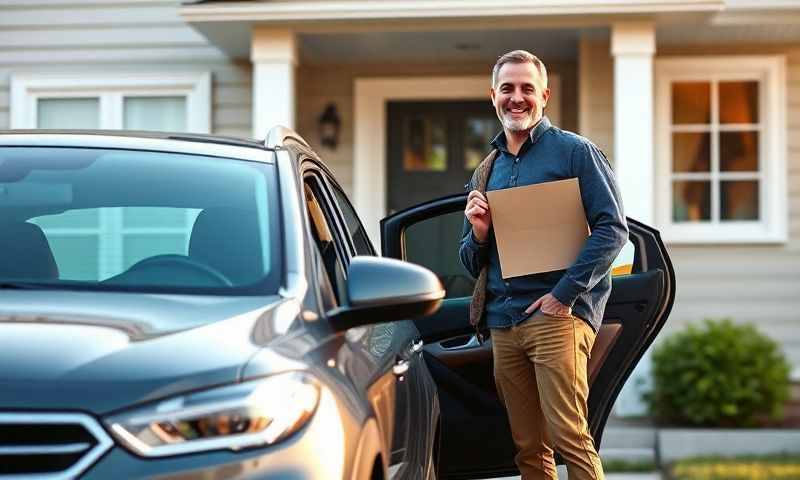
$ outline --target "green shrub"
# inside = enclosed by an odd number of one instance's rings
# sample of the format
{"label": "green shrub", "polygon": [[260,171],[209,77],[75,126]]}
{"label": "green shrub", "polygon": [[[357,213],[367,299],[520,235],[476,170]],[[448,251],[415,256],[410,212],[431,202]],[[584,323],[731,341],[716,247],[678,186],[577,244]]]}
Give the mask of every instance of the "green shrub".
{"label": "green shrub", "polygon": [[646,395],[651,412],[660,422],[697,426],[740,427],[754,426],[766,419],[779,420],[783,414],[783,405],[789,397],[789,365],[776,343],[756,330],[753,325],[738,325],[727,319],[715,321],[707,319],[701,326],[691,325],[684,331],[674,334],[660,345],[653,353],[653,390]]}

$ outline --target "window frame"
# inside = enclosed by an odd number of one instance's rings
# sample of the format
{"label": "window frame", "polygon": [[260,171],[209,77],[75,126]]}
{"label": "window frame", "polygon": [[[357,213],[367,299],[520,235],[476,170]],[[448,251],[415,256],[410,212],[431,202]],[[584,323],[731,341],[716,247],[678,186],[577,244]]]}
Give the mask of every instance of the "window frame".
{"label": "window frame", "polygon": [[[788,206],[786,152],[787,119],[786,114],[786,60],[784,55],[765,55],[761,56],[715,56],[663,57],[655,60],[656,90],[655,130],[656,134],[656,223],[666,243],[702,244],[715,243],[735,244],[740,243],[783,243],[787,241],[788,227],[787,210]],[[714,82],[755,79],[759,85],[759,221],[674,222],[672,214],[673,203],[672,194],[672,111],[671,84],[677,81],[699,81],[712,83],[712,109],[719,107],[714,98]],[[721,181],[719,173],[712,168],[710,175],[711,186]],[[712,134],[719,130],[712,113]],[[720,209],[712,197],[712,208]]]}
{"label": "window frame", "polygon": [[190,133],[208,134],[211,130],[211,76],[210,72],[108,74],[95,72],[78,74],[15,74],[11,76],[10,125],[11,129],[35,129],[37,125],[38,99],[59,98],[80,98],[93,97],[99,99],[99,129],[122,129],[124,117],[123,106],[125,97],[145,97],[182,96],[186,98],[186,130]]}

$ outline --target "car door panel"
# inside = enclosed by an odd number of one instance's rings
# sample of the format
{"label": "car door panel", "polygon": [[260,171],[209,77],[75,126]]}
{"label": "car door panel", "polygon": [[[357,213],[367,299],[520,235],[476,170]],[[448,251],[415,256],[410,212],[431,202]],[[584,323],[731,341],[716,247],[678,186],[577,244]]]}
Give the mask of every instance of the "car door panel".
{"label": "car door panel", "polygon": [[[425,343],[425,359],[439,391],[442,424],[440,473],[443,479],[481,478],[517,473],[513,460],[515,452],[504,408],[500,404],[494,384],[491,345],[491,338],[480,344],[468,319],[470,296],[464,296],[464,286],[459,284],[459,296],[447,298],[436,315],[415,321]],[[598,448],[607,418],[622,385],[667,318],[674,296],[674,272],[657,231],[629,218],[630,239],[635,249],[631,274],[613,277],[612,290],[590,359],[589,424]],[[415,262],[414,252],[426,250],[420,263],[424,265],[432,258],[441,266],[440,258],[451,255],[447,248],[457,251],[460,228],[455,219],[466,203],[466,195],[456,195],[425,203],[395,214],[381,221],[383,255]],[[415,228],[418,232],[427,229],[440,235],[444,227],[458,229],[439,253],[431,243],[431,234],[424,238],[425,248],[407,244],[405,234]],[[461,276],[451,267],[444,276],[454,278]],[[422,228],[413,226],[427,221],[437,224]],[[446,215],[447,219],[437,223],[433,220]]]}

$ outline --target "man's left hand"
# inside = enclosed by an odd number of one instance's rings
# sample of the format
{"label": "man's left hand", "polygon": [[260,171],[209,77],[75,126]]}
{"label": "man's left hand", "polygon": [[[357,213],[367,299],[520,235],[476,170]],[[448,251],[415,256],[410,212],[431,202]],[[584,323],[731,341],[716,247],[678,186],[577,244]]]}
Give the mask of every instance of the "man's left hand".
{"label": "man's left hand", "polygon": [[537,309],[540,309],[543,314],[550,316],[557,317],[570,318],[572,313],[571,307],[563,304],[550,293],[548,293],[537,300],[526,309],[525,313],[529,315]]}

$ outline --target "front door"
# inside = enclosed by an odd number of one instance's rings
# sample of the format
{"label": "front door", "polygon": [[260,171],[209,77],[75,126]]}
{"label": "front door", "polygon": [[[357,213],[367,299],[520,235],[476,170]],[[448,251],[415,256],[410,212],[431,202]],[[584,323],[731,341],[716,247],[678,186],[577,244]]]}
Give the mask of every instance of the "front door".
{"label": "front door", "polygon": [[388,149],[387,206],[391,213],[431,199],[462,192],[473,171],[490,150],[489,142],[501,129],[489,99],[479,101],[389,102],[387,106],[388,120]]}
{"label": "front door", "polygon": [[[504,410],[499,402],[493,379],[491,338],[482,344],[477,341],[467,318],[473,280],[459,262],[458,251],[466,193],[433,200],[395,214],[381,221],[383,255],[423,265],[436,272],[447,289],[447,296],[438,312],[432,316],[414,321],[424,341],[424,357],[438,388],[441,414],[440,474],[443,479],[467,479],[516,474],[514,459],[515,450]],[[657,231],[629,218],[630,240],[615,264],[612,292],[605,311],[604,319],[593,348],[589,368],[590,393],[589,400],[589,425],[598,449],[607,418],[623,384],[665,323],[674,299],[675,277],[668,255]]]}

